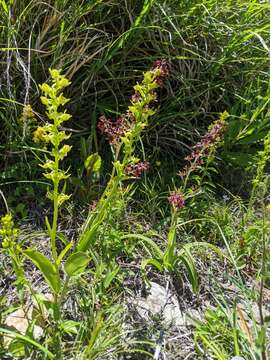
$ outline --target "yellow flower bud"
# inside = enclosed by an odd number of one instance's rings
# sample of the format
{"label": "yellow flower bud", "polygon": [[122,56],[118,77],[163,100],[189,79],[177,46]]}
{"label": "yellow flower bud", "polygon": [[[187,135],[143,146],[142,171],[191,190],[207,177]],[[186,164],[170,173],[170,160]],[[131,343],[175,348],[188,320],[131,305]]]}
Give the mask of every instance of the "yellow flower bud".
{"label": "yellow flower bud", "polygon": [[33,133],[33,141],[36,143],[44,142],[48,142],[48,137],[46,132],[44,128],[42,127],[38,127]]}
{"label": "yellow flower bud", "polygon": [[60,72],[56,69],[49,69],[50,74],[53,79],[56,80],[60,77]]}

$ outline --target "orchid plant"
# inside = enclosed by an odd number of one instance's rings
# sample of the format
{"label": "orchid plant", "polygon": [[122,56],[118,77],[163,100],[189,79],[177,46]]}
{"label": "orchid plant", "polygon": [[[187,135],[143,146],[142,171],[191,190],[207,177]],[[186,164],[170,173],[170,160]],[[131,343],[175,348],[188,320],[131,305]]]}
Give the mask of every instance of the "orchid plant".
{"label": "orchid plant", "polygon": [[[71,146],[65,143],[70,137],[63,129],[63,125],[72,116],[62,109],[69,100],[63,94],[63,90],[70,85],[69,80],[63,76],[59,70],[50,69],[51,82],[39,85],[42,92],[41,101],[46,108],[47,122],[42,126],[37,127],[33,134],[33,142],[42,143],[46,148],[44,162],[40,165],[44,170],[44,175],[52,184],[51,188],[47,193],[47,197],[53,202],[53,215],[50,221],[46,216],[45,221],[50,241],[51,254],[47,257],[39,251],[31,247],[26,248],[18,242],[18,232],[14,227],[11,214],[7,214],[1,219],[2,227],[0,235],[3,239],[2,245],[11,257],[14,270],[18,278],[24,278],[23,258],[29,259],[40,271],[45,281],[52,291],[53,299],[51,306],[52,321],[53,345],[58,359],[62,359],[61,342],[61,332],[63,328],[63,318],[62,303],[67,292],[70,279],[83,273],[91,259],[87,252],[94,244],[97,235],[97,231],[111,210],[112,206],[118,198],[119,190],[125,180],[138,177],[149,168],[149,162],[140,160],[135,155],[135,144],[139,139],[143,130],[148,125],[150,117],[157,111],[151,106],[157,98],[156,89],[162,85],[163,80],[168,74],[168,67],[166,61],[157,61],[150,70],[145,73],[142,83],[134,85],[135,92],[131,99],[131,103],[127,112],[114,121],[103,116],[99,119],[98,128],[106,137],[111,145],[114,153],[114,158],[112,174],[102,196],[93,209],[90,210],[76,243],[64,241],[58,229],[59,217],[59,209],[70,197],[65,191],[65,181],[70,177],[69,173],[61,168],[61,163],[71,150]],[[93,154],[86,161],[86,167],[97,167],[101,160],[98,154]],[[56,239],[63,240],[64,248],[60,251]],[[37,299],[31,288],[30,290],[36,301]],[[31,287],[28,283],[24,281],[24,285]]]}
{"label": "orchid plant", "polygon": [[143,269],[150,265],[155,266],[158,270],[173,273],[176,271],[178,265],[182,264],[188,273],[191,284],[194,291],[198,291],[198,277],[194,261],[191,250],[199,246],[208,247],[222,257],[222,254],[217,247],[205,242],[194,242],[183,245],[179,252],[177,249],[176,232],[181,211],[185,206],[187,198],[194,194],[194,190],[188,186],[193,172],[197,171],[201,171],[201,175],[196,177],[197,185],[201,186],[203,182],[203,178],[210,164],[214,160],[216,150],[222,143],[225,130],[227,125],[226,120],[228,113],[224,112],[217,121],[210,125],[208,131],[194,147],[191,154],[185,158],[189,163],[178,174],[181,178],[182,182],[182,186],[172,192],[168,199],[171,206],[171,222],[167,237],[167,242],[165,250],[157,249],[156,245],[154,246],[155,250],[155,257],[143,261]]}

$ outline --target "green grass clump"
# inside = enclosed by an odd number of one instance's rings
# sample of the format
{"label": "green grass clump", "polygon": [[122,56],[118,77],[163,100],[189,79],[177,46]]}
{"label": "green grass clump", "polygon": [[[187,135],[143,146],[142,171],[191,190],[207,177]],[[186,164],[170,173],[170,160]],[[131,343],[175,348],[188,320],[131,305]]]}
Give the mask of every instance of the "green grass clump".
{"label": "green grass clump", "polygon": [[[73,99],[68,108],[71,113],[76,112],[76,120],[71,125],[74,135],[73,158],[82,158],[105,147],[96,132],[96,120],[101,113],[121,113],[128,101],[131,86],[138,78],[139,74],[157,58],[165,58],[171,63],[171,79],[162,92],[164,106],[145,134],[144,143],[153,163],[168,157],[180,162],[183,154],[188,153],[188,147],[196,141],[199,133],[203,132],[218,114],[226,109],[232,116],[223,157],[229,162],[246,166],[254,154],[253,147],[262,139],[269,127],[267,113],[268,91],[268,59],[269,49],[266,40],[269,34],[268,14],[269,4],[255,1],[210,1],[186,2],[132,1],[94,1],[89,3],[64,1],[43,2],[33,1],[29,3],[24,1],[2,2],[0,43],[2,56],[1,69],[2,153],[10,153],[2,167],[2,183],[20,179],[25,180],[22,175],[28,173],[28,180],[36,180],[39,175],[29,163],[35,164],[36,151],[32,149],[31,134],[31,124],[24,115],[23,123],[17,123],[23,112],[23,105],[31,104],[35,110],[38,123],[43,124],[39,114],[42,110],[38,105],[38,89],[36,84],[47,81],[46,69],[50,67],[62,68],[72,84],[67,95]],[[83,161],[73,167],[73,186],[83,187]],[[102,154],[108,158],[108,147]],[[22,160],[18,166],[18,154]]]}
{"label": "green grass clump", "polygon": [[[0,0],[0,213],[1,217],[0,280],[4,290],[0,294],[0,357],[43,359],[143,359],[176,358],[175,352],[170,354],[170,337],[178,339],[174,326],[164,326],[163,311],[151,318],[156,328],[152,337],[144,319],[137,321],[128,307],[132,296],[143,298],[151,280],[163,285],[167,295],[172,292],[177,295],[182,311],[186,305],[208,309],[193,323],[194,337],[189,337],[191,349],[183,357],[209,357],[222,360],[236,356],[257,360],[269,359],[269,318],[265,299],[269,291],[269,137],[270,131],[269,102],[270,4],[257,0],[166,0],[94,0],[90,1],[50,0]],[[21,308],[28,319],[26,331],[19,331],[6,323],[10,313]],[[224,276],[235,292],[234,298],[224,287]],[[210,274],[210,289],[206,279],[206,273]],[[37,325],[44,331],[36,336]]]}

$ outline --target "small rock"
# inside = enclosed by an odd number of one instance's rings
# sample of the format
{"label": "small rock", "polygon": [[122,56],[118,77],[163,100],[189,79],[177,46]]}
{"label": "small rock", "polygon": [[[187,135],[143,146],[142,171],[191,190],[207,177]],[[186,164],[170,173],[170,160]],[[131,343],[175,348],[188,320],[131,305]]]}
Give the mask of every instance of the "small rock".
{"label": "small rock", "polygon": [[173,296],[171,292],[166,290],[164,287],[154,282],[150,282],[151,286],[150,290],[150,294],[145,298],[136,299],[132,301],[141,317],[145,319],[149,319],[149,313],[153,315],[160,314],[163,318],[166,325],[185,326],[190,324],[189,316],[195,318],[200,318],[199,312],[195,310],[191,310],[188,312],[181,312],[179,306],[176,296]]}
{"label": "small rock", "polygon": [[[25,335],[31,321],[32,313],[33,308],[29,308],[27,312],[22,308],[20,308],[8,315],[5,321],[5,325],[11,328],[13,328],[18,332],[23,335]],[[40,326],[34,325],[33,331],[33,335],[35,339],[39,338],[43,334],[43,330]],[[4,337],[4,341],[5,345],[8,345],[12,340],[13,339],[9,336],[10,337]]]}
{"label": "small rock", "polygon": [[25,334],[29,324],[24,311],[22,308],[19,308],[19,309],[8,315],[5,321],[5,325],[15,328],[16,330],[22,334]]}

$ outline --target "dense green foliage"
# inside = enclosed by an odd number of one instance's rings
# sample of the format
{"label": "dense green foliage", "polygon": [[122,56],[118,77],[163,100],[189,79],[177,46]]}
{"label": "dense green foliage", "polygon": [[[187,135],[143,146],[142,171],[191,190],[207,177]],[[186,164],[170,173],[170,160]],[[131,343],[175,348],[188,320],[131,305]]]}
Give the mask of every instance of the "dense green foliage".
{"label": "dense green foliage", "polygon": [[[270,227],[268,190],[269,186],[270,128],[269,101],[270,3],[257,0],[135,0],[45,0],[0,0],[0,206],[1,224],[0,281],[7,282],[9,272],[16,274],[8,289],[0,293],[0,357],[42,359],[159,359],[160,335],[147,329],[142,331],[134,325],[126,308],[130,294],[149,285],[149,280],[167,281],[180,300],[185,297],[184,287],[189,287],[191,299],[203,299],[204,274],[199,264],[216,263],[210,277],[215,279],[209,306],[203,318],[193,320],[193,349],[189,354],[171,353],[172,359],[197,358],[230,359],[233,355],[255,360],[269,358],[269,319],[265,298],[270,285],[269,266],[269,235]],[[26,303],[31,307],[27,331],[21,333],[6,324],[7,315]],[[234,286],[235,296],[224,294],[223,279]],[[44,330],[41,336],[34,335],[36,324]],[[131,279],[140,279],[138,287],[130,285]]]}
{"label": "dense green foliage", "polygon": [[[254,152],[253,146],[265,135],[269,127],[267,111],[269,86],[267,78],[269,50],[267,46],[269,4],[256,1],[236,1],[232,2],[208,1],[170,1],[162,3],[158,1],[76,1],[28,2],[14,0],[9,8],[9,2],[1,1],[1,119],[3,167],[1,171],[2,182],[17,180],[36,180],[40,175],[35,165],[35,153],[31,136],[34,118],[30,117],[31,121],[26,120],[23,104],[30,104],[38,114],[41,110],[38,101],[38,85],[47,80],[47,68],[61,68],[72,83],[67,95],[72,99],[69,106],[69,112],[75,115],[70,126],[74,130],[72,157],[77,159],[73,171],[73,185],[82,189],[85,181],[82,162],[90,153],[104,149],[102,156],[107,158],[106,165],[110,164],[109,151],[96,132],[96,119],[104,112],[108,115],[122,112],[128,102],[131,87],[155,59],[166,58],[171,64],[170,82],[162,92],[162,108],[145,134],[144,143],[152,163],[163,160],[166,167],[181,161],[188,148],[216,117],[218,113],[227,110],[231,116],[231,124],[227,136],[224,157],[227,163],[247,165]],[[42,125],[42,118],[36,116],[36,121]]]}

